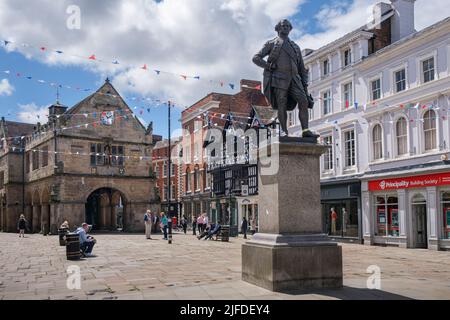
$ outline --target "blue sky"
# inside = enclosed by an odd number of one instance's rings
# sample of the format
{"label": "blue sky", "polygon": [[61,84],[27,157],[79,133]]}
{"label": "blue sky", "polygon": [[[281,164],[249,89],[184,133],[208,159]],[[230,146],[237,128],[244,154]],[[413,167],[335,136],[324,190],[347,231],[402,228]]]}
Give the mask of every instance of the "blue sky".
{"label": "blue sky", "polygon": [[[126,3],[122,0],[103,0],[94,2],[86,0],[66,1],[36,0],[31,3],[25,0],[0,0],[0,40],[11,40],[18,44],[24,43],[46,46],[87,57],[92,54],[105,59],[124,61],[126,65],[140,66],[145,62],[150,70],[145,72],[139,68],[124,68],[66,56],[44,53],[36,49],[0,45],[0,112],[6,119],[33,122],[38,121],[36,114],[43,115],[45,107],[56,101],[56,88],[38,83],[38,79],[84,89],[96,90],[108,76],[123,97],[151,97],[157,99],[177,101],[179,107],[174,110],[172,128],[178,128],[182,107],[193,103],[210,92],[237,93],[226,85],[233,82],[236,86],[241,78],[261,80],[261,71],[251,64],[251,57],[267,39],[275,36],[273,26],[280,18],[289,17],[293,23],[295,30],[292,36],[303,48],[308,47],[315,49],[363,24],[367,19],[367,8],[377,1],[365,0],[280,0],[273,2],[266,0],[190,0],[188,5],[184,0],[168,0],[155,2],[140,0]],[[153,120],[155,133],[167,136],[167,111],[165,106],[125,99],[131,108],[150,108],[150,113],[138,114],[145,124]],[[416,20],[419,29],[450,15],[447,8],[436,15],[432,8],[440,5],[444,8],[445,0],[419,0],[415,7],[421,9]],[[60,92],[60,102],[70,107],[93,92],[62,88]],[[66,10],[71,3],[80,7],[81,30],[67,30],[65,25],[69,15]],[[192,79],[185,80],[175,75],[157,75],[151,71],[155,68],[181,74],[201,76],[201,81]],[[223,80],[224,88],[218,85]],[[33,76],[31,81],[25,76]]]}

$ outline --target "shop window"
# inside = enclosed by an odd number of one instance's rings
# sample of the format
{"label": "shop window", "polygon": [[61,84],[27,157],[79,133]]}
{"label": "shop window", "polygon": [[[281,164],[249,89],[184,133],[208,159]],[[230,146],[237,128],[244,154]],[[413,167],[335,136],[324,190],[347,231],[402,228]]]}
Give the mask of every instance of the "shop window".
{"label": "shop window", "polygon": [[375,200],[375,207],[377,230],[376,235],[381,236],[388,236],[399,237],[399,226],[398,203],[398,198],[395,196],[388,196],[377,196]]}
{"label": "shop window", "polygon": [[443,214],[444,222],[443,220],[444,234],[444,238],[446,239],[450,239],[450,192],[444,192],[446,193],[442,193],[441,201],[443,210]]}
{"label": "shop window", "polygon": [[357,199],[346,199],[348,200],[324,201],[322,203],[322,209],[324,225],[324,232],[330,236],[343,237],[347,237],[358,238],[358,203]]}

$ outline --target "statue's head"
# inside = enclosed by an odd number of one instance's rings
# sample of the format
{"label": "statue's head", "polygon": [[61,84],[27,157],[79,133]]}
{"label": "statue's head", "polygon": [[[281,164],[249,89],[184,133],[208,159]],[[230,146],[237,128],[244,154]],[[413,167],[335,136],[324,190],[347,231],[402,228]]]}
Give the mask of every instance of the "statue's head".
{"label": "statue's head", "polygon": [[275,26],[275,30],[279,35],[283,35],[287,36],[293,28],[292,24],[287,19],[283,19]]}

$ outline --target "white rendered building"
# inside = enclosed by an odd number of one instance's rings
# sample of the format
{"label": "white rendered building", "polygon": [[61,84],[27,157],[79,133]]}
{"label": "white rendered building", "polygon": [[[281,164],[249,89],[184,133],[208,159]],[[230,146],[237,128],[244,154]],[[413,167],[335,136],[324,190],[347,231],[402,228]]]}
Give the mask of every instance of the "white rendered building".
{"label": "white rendered building", "polygon": [[[309,71],[309,90],[315,98],[316,104],[310,115],[310,129],[321,134],[322,142],[330,145],[330,150],[321,159],[324,231],[337,239],[344,238],[369,244],[395,245],[410,248],[450,249],[450,163],[447,159],[450,151],[450,128],[448,120],[450,105],[450,17],[418,32],[414,27],[414,0],[391,0],[390,3],[378,3],[374,10],[374,23],[356,30],[317,50],[304,50],[305,65]],[[296,110],[289,117],[291,135],[302,134]]]}

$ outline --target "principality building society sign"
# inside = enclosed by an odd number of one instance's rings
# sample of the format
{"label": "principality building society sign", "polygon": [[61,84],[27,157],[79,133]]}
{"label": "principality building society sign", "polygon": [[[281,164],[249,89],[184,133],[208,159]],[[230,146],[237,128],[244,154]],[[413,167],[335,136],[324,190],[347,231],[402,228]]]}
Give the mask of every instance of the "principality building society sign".
{"label": "principality building society sign", "polygon": [[397,178],[369,181],[369,191],[377,191],[392,190],[414,188],[420,188],[437,186],[450,185],[450,173],[443,173],[428,175],[409,177]]}

